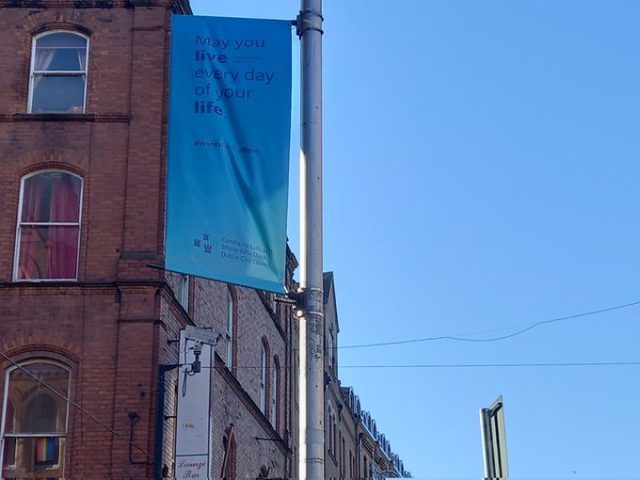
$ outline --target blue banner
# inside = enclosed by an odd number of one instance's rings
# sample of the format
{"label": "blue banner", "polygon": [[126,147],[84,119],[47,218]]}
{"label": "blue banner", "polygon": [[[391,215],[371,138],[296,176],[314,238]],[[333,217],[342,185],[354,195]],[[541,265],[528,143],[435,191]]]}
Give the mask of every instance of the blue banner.
{"label": "blue banner", "polygon": [[287,21],[185,16],[173,16],[172,29],[167,188],[166,269],[183,273],[274,292],[284,292],[290,127],[291,119],[291,24]]}

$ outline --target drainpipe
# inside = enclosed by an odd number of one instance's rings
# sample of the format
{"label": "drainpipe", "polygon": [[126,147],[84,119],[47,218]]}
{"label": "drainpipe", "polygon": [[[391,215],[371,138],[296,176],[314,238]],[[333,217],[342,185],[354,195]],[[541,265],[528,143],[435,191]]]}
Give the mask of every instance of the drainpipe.
{"label": "drainpipe", "polygon": [[166,388],[165,374],[179,366],[179,364],[171,364],[167,365],[159,365],[158,372],[158,385],[156,403],[155,436],[154,447],[154,478],[157,480],[163,480],[163,466],[162,462],[163,456],[164,430],[165,414],[164,416]]}

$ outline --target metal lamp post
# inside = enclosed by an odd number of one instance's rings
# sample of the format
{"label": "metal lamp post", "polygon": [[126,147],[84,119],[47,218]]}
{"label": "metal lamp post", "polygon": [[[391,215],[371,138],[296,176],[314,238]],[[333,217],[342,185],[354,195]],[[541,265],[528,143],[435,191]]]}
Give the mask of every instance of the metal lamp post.
{"label": "metal lamp post", "polygon": [[301,141],[300,164],[300,216],[301,260],[300,291],[302,300],[303,316],[300,322],[300,422],[300,479],[305,480],[324,480],[324,363],[323,344],[324,322],[323,315],[322,184],[322,0],[301,0],[301,10],[297,20],[297,28],[301,44]]}

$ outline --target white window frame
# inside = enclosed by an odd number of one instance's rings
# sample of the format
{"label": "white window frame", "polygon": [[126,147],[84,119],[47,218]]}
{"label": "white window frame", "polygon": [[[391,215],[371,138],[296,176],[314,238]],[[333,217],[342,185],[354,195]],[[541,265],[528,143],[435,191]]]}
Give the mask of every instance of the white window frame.
{"label": "white window frame", "polygon": [[[49,75],[70,76],[80,76],[84,75],[84,89],[83,96],[82,113],[86,113],[86,105],[88,85],[88,72],[90,45],[90,37],[74,30],[58,29],[42,32],[32,37],[32,49],[30,67],[29,92],[28,103],[28,113],[41,113],[39,112],[32,112],[34,87],[34,79],[36,75],[45,73]],[[55,33],[66,33],[79,36],[86,40],[85,59],[85,66],[84,70],[72,71],[36,71],[35,67],[36,51],[37,43],[39,39]],[[44,113],[57,113],[63,114],[66,112],[41,112]]]}
{"label": "white window frame", "polygon": [[[28,113],[41,113],[39,112],[32,112],[34,87],[34,80],[36,75],[69,76],[84,76],[84,83],[82,109],[82,113],[86,113],[86,103],[88,80],[88,69],[90,45],[90,37],[79,32],[72,30],[59,29],[46,31],[34,36],[32,42],[32,49],[30,71],[29,96],[28,101]],[[35,70],[36,48],[39,39],[55,33],[63,33],[72,34],[81,37],[86,41],[85,54],[85,66],[84,70],[71,71],[67,70],[61,71]],[[49,113],[64,114],[68,112],[40,112],[43,113]]]}
{"label": "white window frame", "polygon": [[[45,282],[68,281],[77,281],[79,268],[80,256],[80,246],[82,227],[82,219],[84,188],[84,180],[81,176],[67,170],[57,169],[46,169],[32,172],[22,177],[20,185],[19,204],[16,228],[16,238],[14,252],[14,269],[13,280],[16,282]],[[35,278],[23,279],[19,278],[21,236],[22,226],[41,226],[45,227],[56,226],[77,226],[78,230],[78,243],[76,249],[76,269],[74,278]],[[73,176],[80,180],[79,205],[78,222],[22,222],[23,207],[25,182],[30,178],[44,173],[61,173]]]}
{"label": "white window frame", "polygon": [[[71,385],[71,369],[65,365],[61,363],[47,359],[35,359],[21,362],[17,366],[12,366],[5,371],[3,399],[0,420],[0,479],[4,462],[4,446],[5,438],[37,438],[45,436],[50,437],[55,437],[67,439],[68,435],[69,413],[69,401]],[[43,432],[31,434],[6,434],[5,430],[6,426],[6,413],[8,398],[10,380],[10,376],[12,372],[26,366],[38,363],[49,364],[66,371],[68,375],[65,401],[66,409],[64,423],[64,433]],[[61,465],[63,473],[65,468],[65,458],[61,458]]]}

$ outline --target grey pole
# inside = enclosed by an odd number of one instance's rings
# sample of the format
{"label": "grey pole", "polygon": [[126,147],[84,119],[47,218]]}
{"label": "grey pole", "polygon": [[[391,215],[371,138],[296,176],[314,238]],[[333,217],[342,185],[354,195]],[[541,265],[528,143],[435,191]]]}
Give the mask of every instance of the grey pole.
{"label": "grey pole", "polygon": [[480,411],[480,418],[484,468],[484,475],[483,479],[486,480],[496,479],[495,462],[491,430],[491,410],[487,408],[482,408]]}
{"label": "grey pole", "polygon": [[482,440],[484,467],[485,473],[484,480],[493,479],[507,480],[509,476],[507,456],[503,399],[500,395],[489,408],[484,408],[480,409],[480,416]]}
{"label": "grey pole", "polygon": [[322,155],[322,0],[301,0],[301,10],[297,20],[297,28],[301,43],[301,141],[300,164],[300,237],[301,263],[300,284],[302,298],[303,316],[300,322],[300,400],[300,480],[324,480],[324,372],[323,335],[324,331],[323,302]]}

